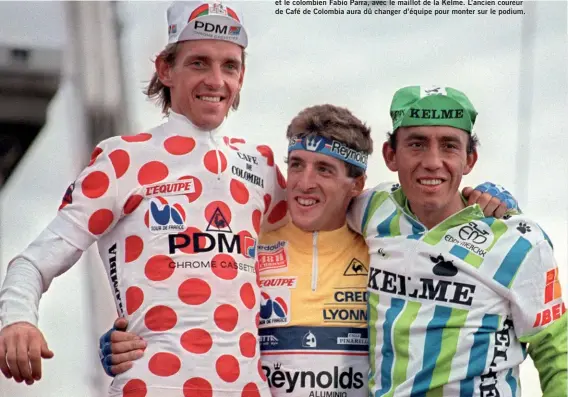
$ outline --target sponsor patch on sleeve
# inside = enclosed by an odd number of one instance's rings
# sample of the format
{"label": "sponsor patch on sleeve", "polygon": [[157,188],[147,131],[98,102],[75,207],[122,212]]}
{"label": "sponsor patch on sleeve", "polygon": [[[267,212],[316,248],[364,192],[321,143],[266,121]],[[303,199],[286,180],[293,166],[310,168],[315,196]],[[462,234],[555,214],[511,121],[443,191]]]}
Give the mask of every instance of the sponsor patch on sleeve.
{"label": "sponsor patch on sleeve", "polygon": [[287,270],[288,266],[288,242],[280,240],[273,244],[264,245],[260,244],[258,246],[258,254],[259,272],[278,272]]}

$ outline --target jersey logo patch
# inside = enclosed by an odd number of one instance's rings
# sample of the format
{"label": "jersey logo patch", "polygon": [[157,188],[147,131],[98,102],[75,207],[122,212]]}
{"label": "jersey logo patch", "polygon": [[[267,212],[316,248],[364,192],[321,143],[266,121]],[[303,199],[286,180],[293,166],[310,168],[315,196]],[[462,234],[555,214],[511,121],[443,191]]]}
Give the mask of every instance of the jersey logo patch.
{"label": "jersey logo patch", "polygon": [[368,270],[362,262],[355,258],[353,258],[347,267],[344,272],[344,276],[368,276]]}
{"label": "jersey logo patch", "polygon": [[260,310],[260,318],[259,325],[262,326],[274,324],[283,325],[290,322],[290,292],[288,288],[273,289],[269,293],[265,291],[261,291]]}
{"label": "jersey logo patch", "polygon": [[265,272],[274,271],[278,272],[287,270],[288,264],[288,256],[287,249],[288,241],[279,241],[275,243],[267,245],[258,245],[258,254],[259,272]]}
{"label": "jersey logo patch", "polygon": [[209,221],[206,231],[229,233],[232,233],[229,223],[226,218],[223,214],[219,207],[217,207]]}
{"label": "jersey logo patch", "polygon": [[177,182],[162,183],[149,186],[145,187],[144,194],[146,196],[162,196],[175,195],[182,194],[195,193],[194,178],[190,178],[185,180]]}
{"label": "jersey logo patch", "polygon": [[171,231],[182,231],[186,229],[185,222],[185,212],[180,204],[176,203],[173,205],[165,199],[160,197],[150,199],[149,224],[149,228],[151,232],[158,233],[168,233]]}

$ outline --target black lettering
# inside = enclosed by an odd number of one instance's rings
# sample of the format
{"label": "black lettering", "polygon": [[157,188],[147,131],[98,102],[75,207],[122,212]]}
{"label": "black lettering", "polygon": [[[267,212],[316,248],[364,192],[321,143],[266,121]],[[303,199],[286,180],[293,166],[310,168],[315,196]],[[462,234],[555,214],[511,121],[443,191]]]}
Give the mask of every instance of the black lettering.
{"label": "black lettering", "polygon": [[[215,240],[212,235],[211,235],[207,233],[194,233],[193,236],[193,249],[195,253],[212,251],[215,247]],[[203,237],[209,241],[209,246],[206,244],[202,247],[199,246],[199,237]]]}
{"label": "black lettering", "polygon": [[379,290],[378,285],[377,277],[381,272],[382,271],[371,267],[371,271],[369,277],[368,288],[374,289],[375,290]]}
{"label": "black lettering", "polygon": [[[169,252],[170,254],[174,254],[177,248],[178,249],[184,248],[186,247],[190,244],[191,240],[189,236],[185,234],[170,234],[169,236],[168,234],[169,246]],[[177,242],[180,241],[182,242]]]}
{"label": "black lettering", "polygon": [[404,276],[400,275],[398,275],[400,282],[400,287],[401,287],[399,292],[397,293],[400,295],[405,296],[406,294],[406,288],[405,281],[406,281]]}
{"label": "black lettering", "polygon": [[455,282],[454,284],[455,288],[454,297],[449,301],[451,302],[470,306],[472,302],[473,298],[473,294],[475,290],[475,285],[472,285]]}
{"label": "black lettering", "polygon": [[411,114],[410,117],[413,118],[420,118],[419,113],[418,115],[418,110],[416,109],[409,109],[411,110]]}
{"label": "black lettering", "polygon": [[396,280],[397,276],[396,274],[385,271],[383,271],[384,276],[381,291],[391,293],[396,293]]}
{"label": "black lettering", "polygon": [[[443,280],[436,280],[421,278],[422,286],[422,294],[418,297],[423,299],[434,300],[444,302],[448,301],[446,298],[447,287],[453,283]],[[438,283],[434,287],[435,281]]]}
{"label": "black lettering", "polygon": [[223,250],[224,246],[227,250],[227,252],[231,253],[235,251],[235,246],[236,248],[237,253],[241,253],[240,235],[233,235],[232,240],[229,245],[229,243],[227,239],[227,234],[223,233],[219,235],[219,252],[224,252]]}

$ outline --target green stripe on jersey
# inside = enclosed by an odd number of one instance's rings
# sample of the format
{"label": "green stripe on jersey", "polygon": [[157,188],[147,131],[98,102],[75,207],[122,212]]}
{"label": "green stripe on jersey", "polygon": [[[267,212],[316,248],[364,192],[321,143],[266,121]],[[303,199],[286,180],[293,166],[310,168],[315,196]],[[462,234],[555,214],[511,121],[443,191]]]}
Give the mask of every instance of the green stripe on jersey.
{"label": "green stripe on jersey", "polygon": [[369,220],[373,219],[373,216],[376,211],[386,200],[389,196],[389,192],[376,192],[372,197],[368,203],[365,211],[365,215],[366,219],[364,219],[361,232],[362,232],[363,237],[367,237],[366,231],[368,224]]}
{"label": "green stripe on jersey", "polygon": [[400,218],[402,214],[402,212],[401,211],[397,211],[397,213],[392,220],[390,226],[390,235],[393,236],[399,236],[401,235],[400,228]]}
{"label": "green stripe on jersey", "polygon": [[490,227],[494,235],[494,239],[492,243],[485,251],[489,252],[501,237],[508,229],[507,225],[502,221],[498,219],[494,219],[494,220]]}
{"label": "green stripe on jersey", "polygon": [[425,236],[423,240],[426,243],[430,245],[435,245],[439,243],[449,229],[465,224],[472,220],[482,218],[483,214],[478,205],[473,205],[475,206],[468,207],[448,218],[440,224],[435,227],[429,232]]}
{"label": "green stripe on jersey", "polygon": [[[457,309],[453,308],[449,319],[443,331],[441,350],[439,355],[436,361],[436,365],[432,377],[431,386],[437,389],[443,389],[443,384],[447,384],[452,368],[452,363],[457,350],[458,341],[459,341],[460,330],[464,327],[469,311],[462,309]],[[443,396],[443,390],[442,390],[442,394],[433,394],[433,396]],[[428,393],[428,397],[430,397],[430,393]]]}
{"label": "green stripe on jersey", "polygon": [[[376,366],[375,351],[377,348],[377,326],[378,314],[379,294],[369,294],[367,311],[368,315],[370,352],[369,356],[370,364],[370,374],[376,374]],[[371,376],[369,380],[368,386],[369,392],[376,385],[375,376]]]}
{"label": "green stripe on jersey", "polygon": [[408,301],[405,308],[397,321],[395,325],[393,334],[395,338],[394,348],[395,352],[395,361],[394,365],[392,387],[385,397],[392,397],[396,388],[404,382],[407,378],[407,372],[409,360],[409,351],[410,329],[412,323],[416,320],[421,304],[418,302]]}

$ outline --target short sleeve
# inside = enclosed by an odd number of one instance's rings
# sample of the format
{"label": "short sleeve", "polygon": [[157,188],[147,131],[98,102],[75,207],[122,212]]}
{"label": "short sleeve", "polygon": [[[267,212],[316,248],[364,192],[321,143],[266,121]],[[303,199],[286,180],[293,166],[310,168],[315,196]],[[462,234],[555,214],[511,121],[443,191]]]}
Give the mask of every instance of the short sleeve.
{"label": "short sleeve", "polygon": [[81,250],[85,250],[113,227],[121,216],[121,208],[119,204],[117,178],[117,171],[113,165],[112,157],[108,155],[112,152],[112,145],[107,140],[100,143],[93,151],[90,162],[73,183],[67,188],[55,219],[47,226],[50,230]]}

